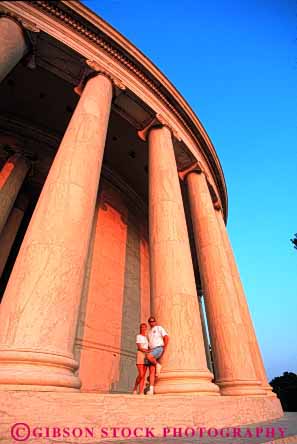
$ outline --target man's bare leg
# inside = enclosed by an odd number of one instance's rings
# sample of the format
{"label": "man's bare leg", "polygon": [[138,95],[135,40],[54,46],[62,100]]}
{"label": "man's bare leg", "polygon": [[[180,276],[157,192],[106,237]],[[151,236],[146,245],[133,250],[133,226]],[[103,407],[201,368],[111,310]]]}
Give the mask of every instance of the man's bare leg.
{"label": "man's bare leg", "polygon": [[150,387],[148,392],[146,393],[150,395],[154,394],[155,375],[156,367],[153,365],[151,365],[149,368],[149,369]]}
{"label": "man's bare leg", "polygon": [[161,370],[162,366],[161,365],[157,360],[152,354],[148,353],[146,356],[147,360],[152,364],[154,365],[156,369],[155,376],[159,377]]}
{"label": "man's bare leg", "polygon": [[155,366],[156,366],[157,362],[156,358],[151,354],[149,353],[146,354],[146,359]]}

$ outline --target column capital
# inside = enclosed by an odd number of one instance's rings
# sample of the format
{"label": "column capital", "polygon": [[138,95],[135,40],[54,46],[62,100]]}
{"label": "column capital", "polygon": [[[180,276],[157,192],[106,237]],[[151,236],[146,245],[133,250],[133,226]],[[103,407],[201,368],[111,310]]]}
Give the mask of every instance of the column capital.
{"label": "column capital", "polygon": [[85,60],[86,65],[83,72],[81,79],[78,85],[73,90],[79,95],[81,95],[85,85],[90,78],[100,74],[108,78],[113,84],[114,90],[115,95],[118,95],[118,90],[123,91],[127,88],[122,81],[122,80],[115,76],[109,72],[97,62],[93,60]]}
{"label": "column capital", "polygon": [[2,10],[0,8],[0,18],[5,18],[11,20],[19,26],[23,34],[25,43],[27,48],[27,53],[25,61],[26,66],[31,69],[36,69],[36,60],[35,62],[36,54],[37,40],[40,30],[35,23],[21,17],[14,13],[10,11]]}
{"label": "column capital", "polygon": [[207,174],[200,161],[197,160],[197,161],[193,163],[187,168],[183,170],[179,171],[179,176],[182,181],[185,181],[187,176],[191,173],[195,173],[199,174],[203,173],[207,179]]}
{"label": "column capital", "polygon": [[0,18],[6,17],[7,18],[12,20],[18,24],[23,30],[25,30],[36,33],[39,33],[40,31],[36,24],[28,20],[23,18],[12,12],[7,10],[0,7]]}
{"label": "column capital", "polygon": [[184,170],[180,171],[179,172],[179,176],[182,181],[185,181],[188,175],[191,173],[203,174],[207,183],[211,197],[213,204],[215,210],[220,211],[221,211],[223,215],[223,209],[220,201],[214,189],[209,180],[208,174],[207,173],[199,160],[195,161],[191,166]]}
{"label": "column capital", "polygon": [[40,33],[40,29],[33,23],[23,19],[21,19],[21,23],[23,28],[31,33],[37,34]]}
{"label": "column capital", "polygon": [[155,116],[147,126],[141,130],[138,131],[138,135],[141,140],[146,141],[147,141],[148,135],[151,129],[155,128],[159,128],[166,127],[170,130],[172,137],[176,138],[179,142],[180,141],[182,140],[180,136],[176,130],[172,127],[164,117],[162,114],[158,113]]}
{"label": "column capital", "polygon": [[36,59],[37,45],[37,41],[40,31],[40,30],[35,24],[22,19],[21,22],[25,36],[26,41],[29,46],[30,49],[28,55],[26,59],[26,66],[30,69],[36,69]]}

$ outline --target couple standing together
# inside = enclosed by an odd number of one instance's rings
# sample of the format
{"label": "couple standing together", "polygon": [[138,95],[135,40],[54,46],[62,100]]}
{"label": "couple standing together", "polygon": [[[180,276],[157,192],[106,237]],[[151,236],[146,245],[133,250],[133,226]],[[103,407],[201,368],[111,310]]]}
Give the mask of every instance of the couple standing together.
{"label": "couple standing together", "polygon": [[148,320],[150,328],[151,329],[147,330],[147,323],[140,323],[140,334],[136,335],[137,355],[136,365],[138,369],[138,375],[136,379],[133,394],[137,394],[137,388],[139,385],[139,394],[144,394],[144,389],[146,370],[149,366],[149,378],[150,386],[147,394],[152,395],[154,394],[154,388],[155,378],[160,375],[161,365],[158,361],[161,358],[165,351],[169,340],[168,334],[162,326],[158,325],[155,318],[151,316]]}

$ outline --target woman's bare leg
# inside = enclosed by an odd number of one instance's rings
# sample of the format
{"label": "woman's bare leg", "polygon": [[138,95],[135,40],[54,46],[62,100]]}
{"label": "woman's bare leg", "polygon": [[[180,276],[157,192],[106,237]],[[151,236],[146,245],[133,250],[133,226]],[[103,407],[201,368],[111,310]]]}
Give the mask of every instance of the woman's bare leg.
{"label": "woman's bare leg", "polygon": [[136,364],[138,371],[138,376],[136,378],[134,387],[133,392],[136,392],[137,390],[137,388],[141,381],[142,375],[142,368],[141,370],[142,364]]}
{"label": "woman's bare leg", "polygon": [[144,387],[146,371],[146,366],[144,365],[140,365],[141,369],[141,378],[139,384],[139,392],[140,394],[144,394]]}

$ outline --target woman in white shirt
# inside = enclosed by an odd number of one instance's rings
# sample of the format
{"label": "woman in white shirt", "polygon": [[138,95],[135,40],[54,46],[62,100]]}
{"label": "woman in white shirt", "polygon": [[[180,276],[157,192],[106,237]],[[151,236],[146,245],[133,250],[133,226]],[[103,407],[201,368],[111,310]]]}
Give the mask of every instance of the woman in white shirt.
{"label": "woman in white shirt", "polygon": [[144,362],[145,357],[148,350],[148,340],[146,335],[147,329],[147,323],[140,323],[140,333],[136,337],[137,353],[137,357],[136,364],[138,371],[138,375],[136,379],[133,391],[133,394],[137,394],[137,388],[139,385],[139,394],[144,394],[144,388],[146,369],[147,368]]}

